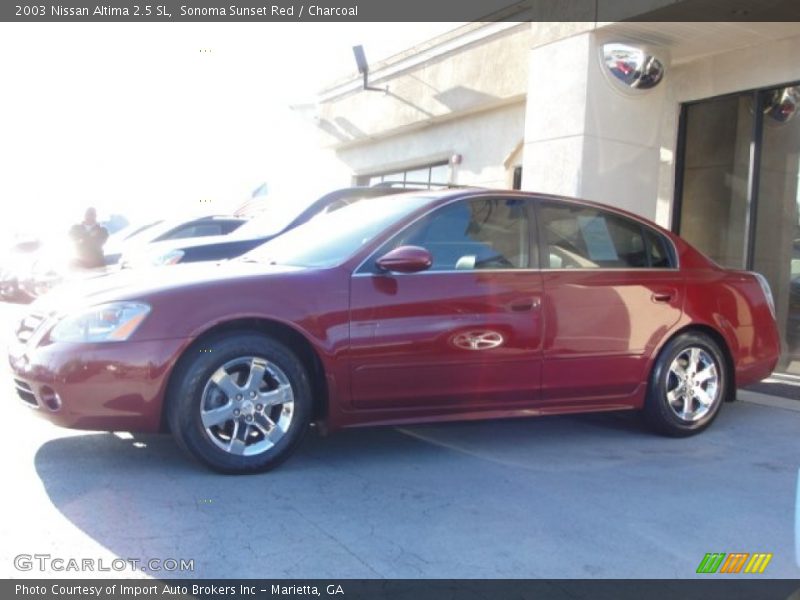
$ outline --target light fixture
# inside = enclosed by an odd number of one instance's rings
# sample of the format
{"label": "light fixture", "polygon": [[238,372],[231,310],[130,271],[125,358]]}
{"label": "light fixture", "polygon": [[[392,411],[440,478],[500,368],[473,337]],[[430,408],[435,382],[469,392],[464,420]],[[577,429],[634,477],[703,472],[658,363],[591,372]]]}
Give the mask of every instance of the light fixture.
{"label": "light fixture", "polygon": [[363,76],[363,90],[370,91],[376,91],[386,93],[388,93],[388,86],[382,88],[370,86],[368,80],[369,68],[362,45],[353,46],[353,51],[359,73]]}
{"label": "light fixture", "polygon": [[652,89],[660,83],[665,73],[664,63],[644,49],[632,45],[621,43],[606,43],[601,46],[601,59],[606,72],[614,83],[625,90],[645,90]]}

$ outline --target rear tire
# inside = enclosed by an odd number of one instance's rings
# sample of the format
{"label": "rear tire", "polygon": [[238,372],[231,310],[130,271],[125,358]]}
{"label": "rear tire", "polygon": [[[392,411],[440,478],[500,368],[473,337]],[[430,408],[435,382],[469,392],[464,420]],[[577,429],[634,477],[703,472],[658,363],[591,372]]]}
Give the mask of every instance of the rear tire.
{"label": "rear tire", "polygon": [[230,332],[210,338],[202,344],[194,344],[176,369],[167,396],[167,420],[177,443],[193,457],[208,467],[219,472],[235,474],[253,473],[270,470],[286,460],[300,442],[309,425],[312,406],[312,393],[307,371],[290,347],[266,335],[241,332]]}
{"label": "rear tire", "polygon": [[658,356],[652,370],[644,410],[646,421],[659,433],[675,437],[683,437],[696,434],[707,428],[715,419],[728,392],[729,380],[728,365],[720,347],[711,337],[699,332],[683,333],[669,341]]}

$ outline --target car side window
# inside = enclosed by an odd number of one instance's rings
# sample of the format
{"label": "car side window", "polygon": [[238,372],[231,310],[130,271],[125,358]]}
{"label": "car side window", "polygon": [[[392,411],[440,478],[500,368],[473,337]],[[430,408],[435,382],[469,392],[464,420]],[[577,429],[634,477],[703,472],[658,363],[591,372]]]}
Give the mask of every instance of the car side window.
{"label": "car side window", "polygon": [[163,237],[164,240],[171,239],[179,239],[197,237],[203,237],[213,235],[222,235],[222,227],[217,223],[203,223],[189,226],[178,229]]}
{"label": "car side window", "polygon": [[408,245],[423,247],[431,253],[433,261],[430,271],[444,271],[529,268],[530,264],[530,229],[527,200],[512,198],[479,198],[449,204],[420,219],[392,240],[379,252],[379,256],[399,246]]}
{"label": "car side window", "polygon": [[656,268],[674,268],[676,265],[669,244],[662,235],[650,229],[645,228],[645,242],[647,246],[650,257],[651,267]]}
{"label": "car side window", "polygon": [[544,203],[541,209],[541,216],[545,246],[545,267],[552,269],[585,268],[632,268],[671,267],[672,263],[664,241],[659,236],[636,221],[611,213],[589,207]]}

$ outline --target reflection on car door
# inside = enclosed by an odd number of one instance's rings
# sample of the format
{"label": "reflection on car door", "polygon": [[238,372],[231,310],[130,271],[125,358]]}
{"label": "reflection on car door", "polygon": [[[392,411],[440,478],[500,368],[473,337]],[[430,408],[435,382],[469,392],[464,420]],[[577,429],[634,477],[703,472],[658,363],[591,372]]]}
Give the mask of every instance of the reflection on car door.
{"label": "reflection on car door", "polygon": [[[541,320],[542,276],[531,253],[532,211],[528,200],[489,197],[453,202],[420,219],[379,250],[353,275],[351,291],[351,379],[353,404],[356,408],[399,409],[412,406],[448,410],[478,410],[533,403],[539,396],[543,328]],[[415,274],[381,273],[375,266],[375,260],[388,251],[402,245],[424,246],[433,256],[431,269]]]}
{"label": "reflection on car door", "polygon": [[609,397],[620,399],[635,394],[647,380],[646,363],[667,331],[680,319],[684,292],[683,276],[675,267],[675,259],[668,241],[656,231],[632,219],[597,209],[554,202],[543,202],[539,210],[544,292],[543,310],[547,324],[542,382],[543,402],[588,401],[606,402]]}

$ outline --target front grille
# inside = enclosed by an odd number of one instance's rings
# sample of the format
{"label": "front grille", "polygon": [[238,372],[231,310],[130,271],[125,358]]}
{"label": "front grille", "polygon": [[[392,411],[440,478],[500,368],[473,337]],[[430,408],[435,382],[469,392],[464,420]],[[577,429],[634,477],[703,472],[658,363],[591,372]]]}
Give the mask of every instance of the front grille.
{"label": "front grille", "polygon": [[26,382],[16,379],[14,379],[16,390],[19,397],[26,403],[33,406],[38,406],[36,398],[31,388]]}
{"label": "front grille", "polygon": [[44,323],[46,316],[42,314],[35,313],[31,313],[22,320],[19,324],[16,331],[16,337],[20,342],[25,343],[31,338],[39,327]]}

